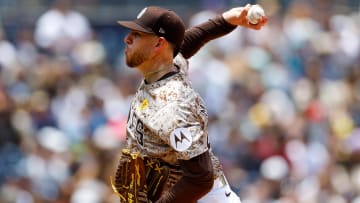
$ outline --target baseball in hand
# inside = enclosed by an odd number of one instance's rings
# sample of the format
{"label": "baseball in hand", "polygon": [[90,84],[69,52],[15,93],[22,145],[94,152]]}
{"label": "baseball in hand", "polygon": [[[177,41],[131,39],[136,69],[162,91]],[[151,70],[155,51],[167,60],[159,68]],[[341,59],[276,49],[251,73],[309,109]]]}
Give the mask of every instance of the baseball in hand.
{"label": "baseball in hand", "polygon": [[262,7],[258,5],[252,5],[248,11],[247,16],[248,21],[252,24],[256,25],[261,17],[266,15],[265,14],[265,13]]}

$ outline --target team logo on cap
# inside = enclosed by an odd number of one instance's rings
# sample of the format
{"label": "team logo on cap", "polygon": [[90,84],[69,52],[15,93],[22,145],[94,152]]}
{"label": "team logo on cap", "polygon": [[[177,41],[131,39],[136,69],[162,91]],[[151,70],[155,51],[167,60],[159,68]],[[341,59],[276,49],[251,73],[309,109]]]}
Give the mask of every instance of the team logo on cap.
{"label": "team logo on cap", "polygon": [[142,8],[142,12],[141,10],[137,16],[137,19],[141,18],[144,13],[146,12],[147,8],[147,7],[143,9]]}
{"label": "team logo on cap", "polygon": [[164,34],[165,34],[165,30],[161,27],[160,26],[159,33]]}
{"label": "team logo on cap", "polygon": [[170,138],[170,144],[176,151],[180,151],[181,152],[186,150],[191,146],[192,142],[192,137],[189,131],[185,128],[177,128],[171,133]]}

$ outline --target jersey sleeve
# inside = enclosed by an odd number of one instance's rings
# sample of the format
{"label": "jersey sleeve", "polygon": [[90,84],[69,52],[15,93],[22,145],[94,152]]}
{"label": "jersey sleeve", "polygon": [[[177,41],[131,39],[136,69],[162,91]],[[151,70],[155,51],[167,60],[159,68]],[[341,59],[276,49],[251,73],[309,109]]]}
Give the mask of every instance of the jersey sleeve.
{"label": "jersey sleeve", "polygon": [[206,114],[202,114],[203,105],[196,99],[189,99],[191,100],[181,102],[175,101],[168,104],[155,114],[149,123],[153,129],[158,131],[158,134],[162,140],[170,146],[175,151],[177,159],[188,160],[203,153],[208,150],[208,143],[207,134],[205,128],[207,128],[207,122]]}
{"label": "jersey sleeve", "polygon": [[186,30],[184,40],[182,45],[180,49],[180,53],[187,59],[194,55],[200,48],[208,42],[215,39],[223,36],[233,31],[237,26],[231,24],[226,21],[221,15],[216,16],[216,17],[196,26],[190,28]]}
{"label": "jersey sleeve", "polygon": [[185,75],[188,75],[189,66],[188,65],[188,60],[184,58],[182,54],[180,53],[174,58],[173,63],[174,63],[176,67],[178,67],[181,73]]}
{"label": "jersey sleeve", "polygon": [[210,191],[213,185],[214,179],[214,173],[209,152],[209,150],[200,155],[193,158],[189,160],[181,160],[180,165],[184,172],[180,180],[175,183],[169,190],[165,191],[157,203],[171,203],[195,202],[198,200],[204,195]]}

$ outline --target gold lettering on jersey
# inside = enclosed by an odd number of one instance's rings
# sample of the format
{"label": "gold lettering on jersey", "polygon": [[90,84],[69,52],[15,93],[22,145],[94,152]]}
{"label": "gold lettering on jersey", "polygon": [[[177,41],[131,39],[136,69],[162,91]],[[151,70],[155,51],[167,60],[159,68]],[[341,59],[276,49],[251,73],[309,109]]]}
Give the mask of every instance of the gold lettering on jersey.
{"label": "gold lettering on jersey", "polygon": [[143,110],[147,109],[149,104],[148,99],[144,99],[142,103],[139,105],[139,109],[142,110]]}

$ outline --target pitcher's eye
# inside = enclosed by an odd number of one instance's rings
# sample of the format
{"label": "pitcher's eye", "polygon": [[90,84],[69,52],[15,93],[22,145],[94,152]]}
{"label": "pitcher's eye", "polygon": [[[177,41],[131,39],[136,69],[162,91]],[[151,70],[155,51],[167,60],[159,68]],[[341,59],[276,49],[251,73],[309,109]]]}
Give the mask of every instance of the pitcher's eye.
{"label": "pitcher's eye", "polygon": [[132,34],[134,37],[139,37],[141,34],[139,32],[135,31],[133,31]]}

